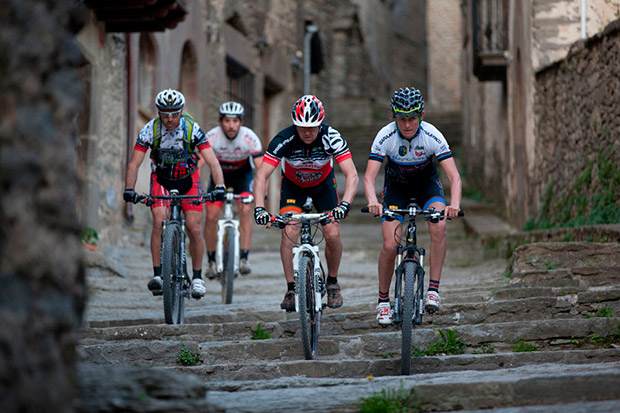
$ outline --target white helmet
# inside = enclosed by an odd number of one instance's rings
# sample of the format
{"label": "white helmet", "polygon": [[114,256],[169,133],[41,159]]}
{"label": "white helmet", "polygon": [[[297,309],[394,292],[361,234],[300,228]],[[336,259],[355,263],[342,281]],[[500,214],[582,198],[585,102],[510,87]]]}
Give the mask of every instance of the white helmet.
{"label": "white helmet", "polygon": [[241,104],[233,101],[229,101],[222,104],[219,109],[220,116],[237,117],[242,118],[244,113],[244,109]]}
{"label": "white helmet", "polygon": [[166,89],[158,93],[156,97],[155,102],[156,107],[160,110],[171,110],[180,109],[184,107],[185,103],[185,99],[182,93],[173,89]]}
{"label": "white helmet", "polygon": [[315,95],[304,95],[295,102],[291,115],[294,125],[304,127],[313,127],[321,125],[322,122],[325,116],[325,112],[321,101]]}

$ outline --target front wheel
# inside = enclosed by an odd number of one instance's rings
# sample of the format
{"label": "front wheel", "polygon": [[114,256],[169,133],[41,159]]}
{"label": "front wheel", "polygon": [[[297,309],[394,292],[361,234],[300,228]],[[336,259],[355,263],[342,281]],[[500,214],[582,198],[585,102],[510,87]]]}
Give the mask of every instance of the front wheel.
{"label": "front wheel", "polygon": [[411,371],[412,334],[414,307],[414,293],[415,281],[417,270],[417,265],[413,262],[403,262],[404,286],[402,300],[402,316],[401,325],[402,337],[401,360],[401,374],[405,375],[409,375]]}
{"label": "front wheel", "polygon": [[302,344],[305,360],[313,360],[318,354],[318,321],[316,317],[315,297],[312,280],[314,268],[313,258],[306,254],[300,258],[299,267],[299,274],[295,284],[297,292]]}
{"label": "front wheel", "polygon": [[181,324],[183,321],[183,314],[184,310],[183,295],[181,289],[181,285],[183,281],[184,272],[181,267],[182,260],[180,248],[182,235],[180,225],[169,224],[164,231],[162,238],[162,247],[161,251],[162,259],[162,270],[163,292],[164,314],[166,324]]}
{"label": "front wheel", "polygon": [[231,304],[233,295],[234,274],[235,254],[235,232],[233,228],[230,227],[225,229],[223,245],[224,246],[223,257],[223,272],[220,280],[222,284],[222,304]]}

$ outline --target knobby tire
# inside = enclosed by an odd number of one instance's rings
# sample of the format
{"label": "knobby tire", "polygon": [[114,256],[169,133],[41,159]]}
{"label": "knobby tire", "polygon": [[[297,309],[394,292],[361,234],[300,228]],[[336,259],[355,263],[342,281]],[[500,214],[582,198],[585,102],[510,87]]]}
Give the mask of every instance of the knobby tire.
{"label": "knobby tire", "polygon": [[180,248],[181,238],[181,229],[178,225],[170,224],[165,229],[162,238],[162,270],[163,292],[164,315],[166,324],[179,324],[183,322],[183,314],[184,306],[182,302],[183,298],[181,290],[182,277],[183,271],[181,271],[181,253]]}
{"label": "knobby tire", "polygon": [[417,268],[415,262],[403,262],[404,287],[402,303],[402,317],[401,324],[402,338],[401,361],[401,375],[409,375],[411,371],[412,333],[414,308],[414,291]]}
{"label": "knobby tire", "polygon": [[223,271],[221,279],[222,287],[222,304],[231,304],[233,296],[234,273],[235,247],[235,233],[234,229],[229,227],[225,229],[224,238],[223,267]]}
{"label": "knobby tire", "polygon": [[297,292],[302,344],[303,348],[304,356],[306,360],[312,360],[314,356],[312,330],[313,326],[312,315],[309,313],[314,311],[314,307],[312,303],[314,295],[310,290],[312,284],[310,277],[312,276],[313,266],[312,258],[306,254],[303,254],[299,263],[299,274],[295,285]]}

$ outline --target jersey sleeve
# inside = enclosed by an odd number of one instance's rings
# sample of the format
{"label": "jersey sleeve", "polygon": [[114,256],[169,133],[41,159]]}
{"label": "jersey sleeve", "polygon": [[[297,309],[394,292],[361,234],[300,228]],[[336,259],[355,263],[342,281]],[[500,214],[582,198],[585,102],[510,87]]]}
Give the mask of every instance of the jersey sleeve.
{"label": "jersey sleeve", "polygon": [[193,146],[197,148],[199,152],[202,151],[211,147],[211,146],[206,135],[197,122],[193,125],[192,135],[192,139],[191,139]]}
{"label": "jersey sleeve", "polygon": [[385,146],[381,144],[387,139],[383,139],[383,132],[382,134],[383,128],[376,136],[371,146],[371,152],[370,150],[369,160],[373,160],[382,163],[385,158],[386,154]]}
{"label": "jersey sleeve", "polygon": [[255,132],[247,127],[244,139],[246,143],[248,148],[250,148],[250,155],[254,158],[258,157],[263,156],[262,144],[259,138]]}
{"label": "jersey sleeve", "polygon": [[277,134],[272,140],[268,146],[267,150],[263,158],[263,161],[272,166],[277,167],[285,155],[288,144],[293,139],[294,135],[285,140],[281,134]]}
{"label": "jersey sleeve", "polygon": [[441,162],[452,157],[453,156],[447,141],[441,132],[437,129],[433,127],[428,134],[430,136],[433,143],[433,152],[436,157],[438,162]]}
{"label": "jersey sleeve", "polygon": [[339,131],[332,127],[328,126],[326,135],[324,135],[324,143],[326,143],[330,153],[331,153],[337,163],[341,163],[343,161],[347,159],[351,159],[352,157],[350,150],[346,141],[342,136]]}
{"label": "jersey sleeve", "polygon": [[153,141],[153,129],[154,119],[153,119],[143,126],[138,135],[138,137],[134,146],[134,149],[144,152],[147,152],[148,149],[152,147]]}

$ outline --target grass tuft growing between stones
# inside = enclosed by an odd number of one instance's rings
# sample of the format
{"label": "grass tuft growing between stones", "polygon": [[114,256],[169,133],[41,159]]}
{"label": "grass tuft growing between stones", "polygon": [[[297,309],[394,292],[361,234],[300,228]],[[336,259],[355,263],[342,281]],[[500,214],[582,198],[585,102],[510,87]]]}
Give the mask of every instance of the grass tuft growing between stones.
{"label": "grass tuft growing between stones", "polygon": [[448,329],[450,330],[438,330],[437,335],[441,336],[438,340],[431,344],[425,349],[421,349],[415,346],[412,350],[412,356],[417,357],[425,356],[446,355],[450,354],[451,355],[463,354],[465,351],[467,346],[457,334],[454,330]]}
{"label": "grass tuft growing between stones", "polygon": [[200,354],[191,350],[187,348],[182,344],[181,348],[177,356],[177,363],[186,366],[194,366],[203,362],[200,358]]}
{"label": "grass tuft growing between stones", "polygon": [[511,350],[514,352],[527,352],[538,351],[538,349],[535,344],[525,342],[522,340],[515,343],[511,346]]}
{"label": "grass tuft growing between stones", "polygon": [[360,413],[366,413],[389,412],[418,412],[422,411],[423,401],[416,394],[414,389],[404,389],[402,382],[399,389],[382,389],[381,392],[373,394],[372,396],[362,399],[360,405]]}
{"label": "grass tuft growing between stones", "polygon": [[272,335],[263,330],[261,323],[259,322],[256,330],[252,330],[252,335],[251,339],[254,340],[259,340],[270,339]]}

